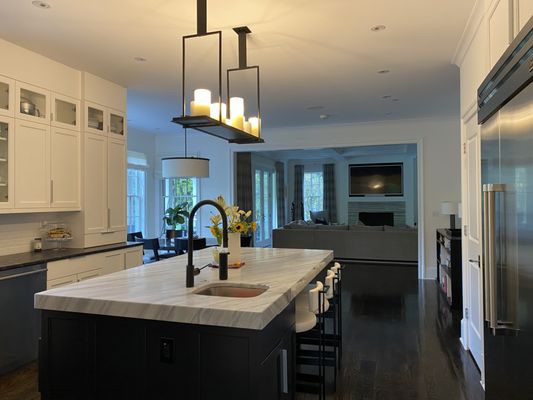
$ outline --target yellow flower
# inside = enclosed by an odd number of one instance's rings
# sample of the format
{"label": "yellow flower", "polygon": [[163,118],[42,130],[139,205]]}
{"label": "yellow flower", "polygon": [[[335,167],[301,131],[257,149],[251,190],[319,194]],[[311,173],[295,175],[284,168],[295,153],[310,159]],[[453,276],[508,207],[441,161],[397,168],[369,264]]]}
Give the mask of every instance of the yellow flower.
{"label": "yellow flower", "polygon": [[217,228],[213,226],[211,226],[210,229],[211,234],[215,237],[219,236],[218,235]]}
{"label": "yellow flower", "polygon": [[245,227],[243,223],[240,222],[235,225],[235,231],[241,233],[245,231]]}
{"label": "yellow flower", "polygon": [[257,227],[257,225],[256,221],[252,221],[251,223],[251,227],[252,231],[256,231]]}

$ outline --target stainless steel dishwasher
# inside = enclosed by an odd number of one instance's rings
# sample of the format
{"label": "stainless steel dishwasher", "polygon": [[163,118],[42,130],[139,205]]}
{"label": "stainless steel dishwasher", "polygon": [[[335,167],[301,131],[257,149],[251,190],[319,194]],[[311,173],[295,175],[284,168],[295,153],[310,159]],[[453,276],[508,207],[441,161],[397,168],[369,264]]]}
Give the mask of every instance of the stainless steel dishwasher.
{"label": "stainless steel dishwasher", "polygon": [[38,357],[38,342],[40,335],[40,312],[34,309],[34,293],[46,290],[46,265],[40,264],[30,266],[0,271],[0,376]]}

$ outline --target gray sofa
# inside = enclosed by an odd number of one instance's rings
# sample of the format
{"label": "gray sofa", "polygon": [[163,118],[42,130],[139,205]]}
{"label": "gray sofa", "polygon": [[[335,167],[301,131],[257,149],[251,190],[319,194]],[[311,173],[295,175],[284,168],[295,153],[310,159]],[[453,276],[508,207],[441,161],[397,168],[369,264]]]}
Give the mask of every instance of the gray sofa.
{"label": "gray sofa", "polygon": [[405,227],[346,225],[317,225],[305,224],[289,224],[283,228],[273,229],[273,247],[286,248],[326,249],[333,250],[335,259],[382,261],[418,262],[418,238],[417,229]]}

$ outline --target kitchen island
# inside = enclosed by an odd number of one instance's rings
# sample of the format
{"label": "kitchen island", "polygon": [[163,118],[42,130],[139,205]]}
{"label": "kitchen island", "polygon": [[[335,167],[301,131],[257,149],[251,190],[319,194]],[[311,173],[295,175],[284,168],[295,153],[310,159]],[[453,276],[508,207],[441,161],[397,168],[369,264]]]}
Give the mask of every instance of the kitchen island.
{"label": "kitchen island", "polygon": [[[195,288],[185,288],[186,255],[101,277],[88,281],[36,294],[34,306],[42,310],[42,336],[40,348],[40,387],[43,399],[107,399],[275,399],[293,398],[293,384],[294,298],[333,260],[333,252],[324,250],[246,248],[242,254],[246,264],[241,269],[230,269],[228,280],[219,282],[217,269],[206,267],[195,278]],[[194,264],[200,267],[212,261],[211,249],[194,252]]]}

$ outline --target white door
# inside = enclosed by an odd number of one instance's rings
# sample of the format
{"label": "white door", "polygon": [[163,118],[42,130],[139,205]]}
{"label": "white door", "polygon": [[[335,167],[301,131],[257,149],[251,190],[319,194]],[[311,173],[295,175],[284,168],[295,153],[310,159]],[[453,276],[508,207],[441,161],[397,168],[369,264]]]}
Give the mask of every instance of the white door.
{"label": "white door", "polygon": [[253,216],[257,224],[257,229],[255,233],[255,238],[254,245],[257,247],[266,247],[272,245],[272,230],[275,225],[275,190],[275,171],[265,168],[256,168],[254,174],[254,205]]}
{"label": "white door", "polygon": [[107,137],[98,134],[86,133],[85,148],[85,203],[84,207],[85,215],[85,233],[100,233],[108,230],[107,199]]}
{"label": "white door", "polygon": [[54,127],[51,128],[51,142],[50,146],[51,152],[51,208],[71,208],[76,209],[80,207],[80,132]]}
{"label": "white door", "polygon": [[107,191],[108,205],[109,230],[113,232],[126,230],[126,146],[124,141],[119,139],[108,138],[107,182],[108,187]]}
{"label": "white door", "polygon": [[49,156],[50,152],[49,148],[50,144],[50,128],[48,125],[20,120],[16,120],[15,129],[15,154],[14,158],[15,164],[14,170],[15,174],[15,208],[48,208],[50,204],[50,163]]}
{"label": "white door", "polygon": [[473,357],[482,372],[484,368],[483,339],[483,273],[480,266],[481,236],[481,192],[480,159],[480,131],[477,122],[477,114],[465,123],[465,139],[463,164],[465,183],[465,188],[463,201],[464,221],[464,262],[465,270],[464,277],[467,288],[464,314],[466,323],[468,347]]}

